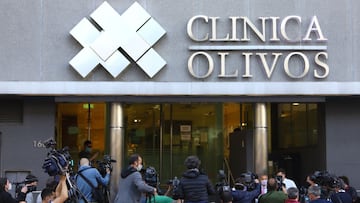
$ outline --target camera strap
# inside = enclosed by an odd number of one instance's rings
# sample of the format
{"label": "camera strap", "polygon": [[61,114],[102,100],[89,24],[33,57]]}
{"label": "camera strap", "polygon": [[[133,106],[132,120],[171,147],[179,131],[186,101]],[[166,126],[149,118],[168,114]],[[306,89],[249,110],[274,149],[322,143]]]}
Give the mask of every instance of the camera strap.
{"label": "camera strap", "polygon": [[[79,171],[78,172],[77,174],[81,176],[83,180],[85,180],[90,187],[94,190],[96,189],[94,185],[81,173],[86,170],[92,168],[90,167],[91,168],[86,168]],[[83,195],[82,199],[83,198],[87,201],[85,197]]]}
{"label": "camera strap", "polygon": [[95,189],[95,186],[81,173],[84,171],[88,169],[89,169],[91,168],[88,168],[84,169],[78,172],[78,176],[79,174],[88,184],[89,185],[93,188],[91,189]]}

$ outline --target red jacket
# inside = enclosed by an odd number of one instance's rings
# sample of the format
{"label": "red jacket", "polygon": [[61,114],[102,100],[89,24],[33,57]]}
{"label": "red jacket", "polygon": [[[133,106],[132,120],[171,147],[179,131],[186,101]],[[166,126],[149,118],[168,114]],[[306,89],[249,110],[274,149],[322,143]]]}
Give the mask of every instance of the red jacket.
{"label": "red jacket", "polygon": [[300,203],[300,202],[294,199],[287,199],[286,198],[285,203]]}

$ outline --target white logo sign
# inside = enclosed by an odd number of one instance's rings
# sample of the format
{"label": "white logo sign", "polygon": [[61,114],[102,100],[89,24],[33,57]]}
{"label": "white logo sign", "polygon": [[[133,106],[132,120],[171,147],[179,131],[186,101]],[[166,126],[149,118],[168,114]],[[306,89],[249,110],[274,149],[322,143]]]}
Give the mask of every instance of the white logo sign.
{"label": "white logo sign", "polygon": [[99,63],[115,78],[131,63],[123,53],[127,55],[151,78],[161,70],[166,65],[166,61],[151,47],[167,32],[136,2],[130,6],[121,16],[105,1],[90,15],[91,19],[98,25],[93,25],[87,18],[83,18],[69,33],[84,47],[69,63],[84,79]]}

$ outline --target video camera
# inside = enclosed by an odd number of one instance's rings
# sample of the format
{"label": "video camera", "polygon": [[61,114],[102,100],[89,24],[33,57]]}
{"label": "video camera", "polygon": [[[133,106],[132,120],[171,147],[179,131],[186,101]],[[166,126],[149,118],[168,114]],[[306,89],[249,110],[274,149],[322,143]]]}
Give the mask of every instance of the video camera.
{"label": "video camera", "polygon": [[167,185],[173,186],[172,187],[172,197],[175,201],[176,200],[180,198],[179,190],[180,184],[180,180],[175,176],[174,178],[169,180],[167,183]]}
{"label": "video camera", "polygon": [[236,180],[235,187],[236,190],[251,191],[255,189],[256,188],[256,184],[255,179],[259,178],[258,177],[257,175],[251,172],[245,172],[247,173],[242,173],[238,179]]}
{"label": "video camera", "polygon": [[277,186],[277,191],[283,191],[283,187],[285,187],[285,184],[283,182],[283,177],[281,176],[275,176],[275,178]]}
{"label": "video camera", "polygon": [[16,182],[12,183],[15,185],[15,190],[16,196],[20,193],[22,188],[26,186],[27,187],[27,191],[28,193],[31,192],[36,191],[37,188],[36,185],[28,185],[34,182],[38,182],[38,178],[32,175],[28,175],[25,179],[24,181],[20,182]]}
{"label": "video camera", "polygon": [[150,166],[145,169],[145,171],[144,178],[146,183],[151,186],[157,188],[158,186],[158,175],[155,168],[151,166]]}
{"label": "video camera", "polygon": [[45,173],[48,173],[49,176],[64,175],[66,175],[67,186],[68,190],[68,199],[64,202],[73,202],[79,199],[82,194],[78,189],[76,185],[70,177],[69,175],[73,175],[73,169],[72,171],[73,161],[69,152],[69,148],[67,147],[57,150],[55,149],[56,143],[53,139],[50,139],[46,141],[45,140],[44,144],[46,148],[50,148],[50,150],[47,154],[47,156],[45,160],[44,161],[42,168],[43,168]]}
{"label": "video camera", "polygon": [[323,198],[327,198],[334,192],[336,187],[341,187],[343,183],[336,175],[332,174],[327,171],[315,171],[311,176],[310,178],[317,184],[321,187],[321,195]]}
{"label": "video camera", "polygon": [[108,167],[111,173],[113,169],[112,164],[116,162],[116,160],[112,159],[110,155],[104,155],[103,160],[101,161],[97,161],[98,169],[100,173],[103,177],[106,175],[106,170]]}
{"label": "video camera", "polygon": [[65,147],[62,149],[57,150],[55,149],[56,143],[54,140],[50,139],[46,141],[45,140],[44,144],[46,148],[50,148],[51,149],[48,153],[46,158],[42,167],[43,168],[45,172],[49,174],[49,176],[63,175],[67,172],[71,173],[72,169],[73,161],[69,152],[69,148]]}
{"label": "video camera", "polygon": [[220,199],[224,202],[231,202],[232,200],[232,195],[231,188],[229,184],[226,179],[226,175],[224,171],[225,170],[219,170],[218,173],[217,178],[218,176],[218,181],[215,186],[217,192],[220,197]]}
{"label": "video camera", "polygon": [[331,174],[327,171],[316,171],[311,175],[311,179],[313,179],[315,183],[321,186],[323,186],[330,189],[334,188],[337,186],[339,186],[340,182],[337,176],[333,174]]}

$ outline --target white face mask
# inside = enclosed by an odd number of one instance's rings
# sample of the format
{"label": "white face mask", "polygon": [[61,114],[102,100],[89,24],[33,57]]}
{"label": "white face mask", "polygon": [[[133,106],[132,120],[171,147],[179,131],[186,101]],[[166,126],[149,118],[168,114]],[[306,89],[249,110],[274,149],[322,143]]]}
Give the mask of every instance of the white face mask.
{"label": "white face mask", "polygon": [[142,164],[140,164],[136,167],[137,171],[140,171],[142,168],[143,167]]}
{"label": "white face mask", "polygon": [[262,186],[266,186],[267,184],[267,180],[261,180],[261,184]]}
{"label": "white face mask", "polygon": [[11,190],[12,188],[12,184],[10,182],[8,185],[8,190]]}

